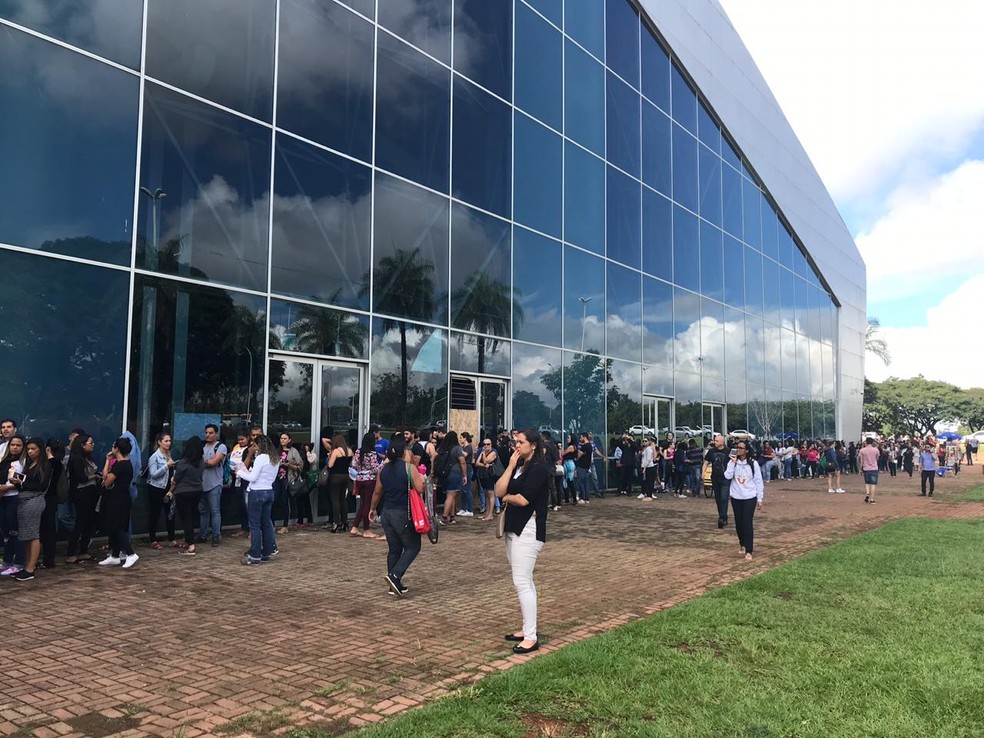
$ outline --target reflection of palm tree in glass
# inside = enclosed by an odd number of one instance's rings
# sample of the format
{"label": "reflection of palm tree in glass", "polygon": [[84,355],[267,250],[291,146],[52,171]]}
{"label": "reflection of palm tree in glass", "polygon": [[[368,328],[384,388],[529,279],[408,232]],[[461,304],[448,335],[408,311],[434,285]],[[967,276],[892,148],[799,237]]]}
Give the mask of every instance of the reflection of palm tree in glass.
{"label": "reflection of palm tree in glass", "polygon": [[[326,353],[337,356],[362,357],[367,331],[366,326],[355,317],[340,311],[324,309],[311,306],[304,306],[300,308],[298,317],[288,329],[296,335],[296,343],[298,350],[309,353],[321,354]],[[342,289],[338,289],[329,301],[334,301],[339,295]]]}
{"label": "reflection of palm tree in glass", "polygon": [[[511,309],[517,321],[523,321],[523,310],[520,304],[511,300],[508,285],[481,272],[470,276],[462,287],[452,293],[451,302],[454,315],[452,320],[454,327],[485,333],[500,335],[509,335]],[[500,340],[496,338],[489,338],[479,335],[477,339],[478,357],[478,373],[485,373],[486,345],[490,354],[495,354],[500,344]],[[464,339],[459,335],[459,343]]]}
{"label": "reflection of palm tree in glass", "polygon": [[[375,292],[374,297],[374,311],[404,317],[429,319],[435,310],[435,285],[431,276],[434,271],[434,265],[421,259],[419,246],[409,250],[397,248],[391,256],[384,257],[374,269]],[[383,327],[386,331],[396,326],[400,335],[401,376],[400,407],[401,424],[405,424],[407,410],[408,384],[407,323],[391,318],[382,318]],[[364,297],[370,293],[370,273],[363,274],[359,296]]]}
{"label": "reflection of palm tree in glass", "polygon": [[[236,305],[222,326],[223,341],[221,347],[223,352],[232,355],[247,353],[246,348],[253,356],[264,357],[267,332],[265,312],[255,311],[245,306]],[[284,377],[282,371],[275,371],[272,365],[270,377],[270,388],[275,389],[283,385]],[[271,330],[268,335],[269,349],[273,351],[282,350],[281,339]],[[255,385],[252,374],[248,379],[248,399],[250,404],[257,398],[252,397]],[[249,361],[251,367],[254,362]]]}

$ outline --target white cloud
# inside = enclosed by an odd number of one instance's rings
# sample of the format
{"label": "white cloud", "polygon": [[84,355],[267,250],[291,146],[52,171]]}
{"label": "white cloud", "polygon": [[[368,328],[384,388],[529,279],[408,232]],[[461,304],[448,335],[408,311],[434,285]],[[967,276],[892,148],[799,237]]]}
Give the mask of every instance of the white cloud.
{"label": "white cloud", "polygon": [[888,368],[870,353],[866,358],[866,377],[873,381],[882,381],[889,377],[910,378],[920,374],[928,379],[949,382],[964,388],[984,385],[979,351],[971,348],[976,340],[973,327],[978,322],[981,311],[981,296],[984,292],[984,274],[976,274],[958,287],[936,305],[927,309],[927,322],[925,327],[900,328],[881,328],[881,336],[887,341],[892,360]]}
{"label": "white cloud", "polygon": [[888,210],[869,231],[856,236],[857,245],[870,268],[868,272],[869,300],[878,302],[920,295],[932,282],[949,281],[982,268],[981,259],[984,255],[984,214],[980,205],[984,200],[984,161],[967,161],[958,168],[920,186],[902,186],[888,199]]}
{"label": "white cloud", "polygon": [[838,201],[871,193],[896,179],[919,179],[935,170],[934,161],[953,161],[984,122],[984,68],[979,59],[979,29],[984,26],[984,3],[877,0],[830,0],[802,2],[783,0],[721,0],[832,194]]}

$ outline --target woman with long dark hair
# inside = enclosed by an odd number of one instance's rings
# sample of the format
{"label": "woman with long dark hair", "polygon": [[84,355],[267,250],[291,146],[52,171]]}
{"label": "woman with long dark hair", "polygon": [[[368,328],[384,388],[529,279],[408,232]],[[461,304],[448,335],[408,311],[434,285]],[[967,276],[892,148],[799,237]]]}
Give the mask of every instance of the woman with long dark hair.
{"label": "woman with long dark hair", "polygon": [[147,529],[151,547],[158,550],[164,547],[157,539],[158,521],[163,510],[169,546],[177,547],[173,509],[173,500],[165,501],[175,463],[171,456],[172,437],[167,433],[159,433],[155,440],[155,450],[148,460],[147,472],[148,494],[148,510]]}
{"label": "woman with long dark hair", "polygon": [[17,522],[18,540],[25,552],[25,561],[22,569],[12,574],[12,578],[19,581],[29,581],[34,579],[41,548],[40,537],[40,522],[45,506],[45,496],[51,480],[51,472],[45,453],[44,441],[40,438],[30,438],[26,444],[22,473],[14,475],[13,480],[20,494],[20,500],[17,511]]}
{"label": "woman with long dark hair", "polygon": [[348,511],[346,498],[350,479],[348,471],[354,454],[341,433],[336,433],[332,439],[332,451],[329,457],[327,465],[329,469],[329,497],[333,513],[333,521],[330,529],[332,533],[343,532],[348,529]]}
{"label": "woman with long dark hair", "polygon": [[45,449],[45,456],[51,472],[48,488],[44,496],[45,506],[41,520],[40,531],[41,559],[40,568],[49,569],[55,567],[55,560],[57,533],[57,509],[59,504],[58,493],[59,480],[65,472],[62,462],[64,454],[64,446],[58,438],[52,438],[47,441]]}
{"label": "woman with long dark hair", "polygon": [[[255,440],[236,469],[237,477],[248,482],[247,495],[247,502],[250,533],[250,548],[246,553],[242,561],[245,566],[268,562],[278,551],[272,517],[272,509],[274,498],[273,484],[276,478],[279,465],[278,457],[271,440],[267,436],[259,435]],[[248,469],[245,463],[250,463]]]}
{"label": "woman with long dark hair", "polygon": [[274,483],[275,503],[279,500],[284,517],[284,524],[276,533],[284,534],[288,533],[292,505],[296,508],[296,504],[291,498],[289,491],[289,483],[291,479],[298,475],[302,474],[303,462],[299,451],[293,447],[291,435],[285,431],[280,434],[279,463],[277,477]]}
{"label": "woman with long dark hair", "polygon": [[198,504],[203,492],[202,477],[204,446],[202,439],[196,435],[185,441],[182,457],[175,465],[170,489],[166,497],[167,501],[173,500],[176,507],[176,513],[183,527],[185,546],[178,554],[192,556],[196,554],[195,541],[195,525],[199,520]]}
{"label": "woman with long dark hair", "polygon": [[12,575],[23,568],[23,552],[18,543],[17,530],[18,525],[17,514],[19,502],[19,490],[12,477],[21,472],[25,444],[23,436],[18,434],[10,437],[3,456],[0,460],[0,544],[3,550],[3,561],[2,574],[8,576]]}
{"label": "woman with long dark hair", "polygon": [[409,567],[420,551],[421,539],[409,517],[409,489],[411,485],[420,494],[424,489],[424,479],[413,464],[404,439],[395,438],[387,451],[387,461],[380,470],[375,484],[369,512],[370,521],[376,520],[378,506],[382,500],[384,504],[380,519],[388,544],[386,579],[390,594],[402,598],[410,591],[401,581]]}
{"label": "woman with long dark hair", "polygon": [[123,568],[129,569],[140,559],[133,549],[130,536],[126,534],[129,529],[132,506],[129,489],[134,476],[134,470],[129,456],[132,451],[132,444],[128,437],[119,437],[106,457],[103,473],[105,526],[109,541],[109,551],[106,557],[99,562],[99,566],[114,566],[122,564]]}
{"label": "woman with long dark hair", "polygon": [[489,521],[494,520],[494,511],[498,511],[498,500],[494,500],[494,494],[495,476],[493,470],[498,457],[491,438],[486,438],[482,441],[481,449],[475,462],[478,482],[483,494],[483,515],[482,520]]}
{"label": "woman with long dark hair", "polygon": [[539,431],[529,429],[518,433],[515,438],[514,449],[503,474],[496,483],[495,492],[505,505],[505,539],[506,555],[512,571],[512,578],[519,600],[523,623],[522,632],[512,631],[505,636],[506,640],[517,642],[512,651],[521,654],[539,650],[537,627],[537,597],[533,574],[538,555],[545,543],[547,515],[553,471],[544,460],[544,447]]}
{"label": "woman with long dark hair", "polygon": [[355,452],[351,460],[351,467],[356,470],[355,486],[355,494],[359,499],[359,505],[357,513],[352,525],[351,535],[374,539],[382,539],[386,537],[370,532],[370,526],[369,513],[372,495],[381,464],[380,458],[375,449],[375,435],[367,432],[363,437],[360,448]]}
{"label": "woman with long dark hair", "polygon": [[97,467],[92,458],[94,442],[91,436],[85,433],[80,433],[72,440],[67,472],[69,476],[69,500],[75,507],[76,520],[68,541],[66,563],[73,563],[91,561],[92,557],[88,552],[95,519],[95,511],[101,478]]}
{"label": "woman with long dark hair", "polygon": [[441,524],[446,525],[455,522],[457,496],[462,493],[467,482],[467,464],[464,451],[459,442],[458,434],[454,431],[449,431],[442,440],[437,452],[437,458],[448,454],[449,458],[447,465],[448,469],[446,478],[439,482],[443,484],[445,492],[445,499],[443,513],[440,519]]}

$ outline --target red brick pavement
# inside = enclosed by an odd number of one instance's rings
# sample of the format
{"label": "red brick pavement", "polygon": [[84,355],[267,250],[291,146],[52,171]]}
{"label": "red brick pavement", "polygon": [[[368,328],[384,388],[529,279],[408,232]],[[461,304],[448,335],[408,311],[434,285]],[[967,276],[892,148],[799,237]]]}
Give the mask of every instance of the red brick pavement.
{"label": "red brick pavement", "polygon": [[[30,583],[0,582],[0,735],[121,737],[268,734],[295,725],[340,734],[418,705],[491,673],[534,657],[511,655],[500,635],[521,623],[502,548],[489,523],[463,518],[433,546],[427,545],[405,579],[413,592],[403,601],[385,594],[385,543],[306,529],[280,537],[281,556],[266,566],[242,567],[239,562],[245,544],[231,540],[192,559],[140,547],[141,560],[133,571],[105,570],[93,565],[60,566]],[[940,480],[935,501],[915,496],[919,479],[883,477],[877,506],[862,505],[859,477],[846,478],[847,495],[829,495],[824,480],[769,484],[765,508],[756,518],[756,560],[750,564],[738,558],[733,530],[717,531],[713,501],[702,499],[644,501],[610,497],[549,515],[549,541],[541,555],[537,574],[544,653],[653,613],[896,518],[919,516],[959,519],[984,517],[984,504],[948,502],[947,498],[983,480],[974,466],[955,479]],[[450,626],[451,635],[443,645],[435,633]]]}

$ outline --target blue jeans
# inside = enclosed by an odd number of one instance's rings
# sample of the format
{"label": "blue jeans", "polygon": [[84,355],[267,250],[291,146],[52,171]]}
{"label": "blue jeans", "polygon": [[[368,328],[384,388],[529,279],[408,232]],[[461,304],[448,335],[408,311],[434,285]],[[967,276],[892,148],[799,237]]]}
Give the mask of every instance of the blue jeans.
{"label": "blue jeans", "polygon": [[587,501],[589,497],[589,482],[591,475],[589,470],[581,467],[576,467],[575,472],[575,481],[578,499]]}
{"label": "blue jeans", "polygon": [[792,457],[788,457],[783,459],[783,463],[784,479],[792,479]]}
{"label": "blue jeans", "polygon": [[458,491],[460,495],[460,508],[462,512],[467,512],[474,513],[474,507],[473,494],[469,478],[461,478],[460,473],[449,475],[458,479],[458,484],[454,486],[449,485],[449,489]]}
{"label": "blue jeans", "polygon": [[388,545],[387,564],[387,572],[396,578],[400,580],[420,551],[421,545],[421,535],[417,533],[409,519],[405,506],[386,507],[381,511],[380,521],[386,536]]}
{"label": "blue jeans", "polygon": [[718,524],[720,528],[728,523],[728,513],[730,497],[730,480],[726,480],[719,482],[712,482],[716,500],[718,513]]}
{"label": "blue jeans", "polygon": [[248,517],[251,536],[248,556],[253,560],[268,559],[276,547],[275,532],[272,519],[272,509],[274,497],[273,489],[266,490],[250,490],[248,497]]}
{"label": "blue jeans", "polygon": [[205,491],[198,504],[200,518],[199,533],[200,540],[206,540],[208,531],[211,526],[213,540],[219,540],[221,536],[221,518],[220,507],[222,486],[220,485]]}

